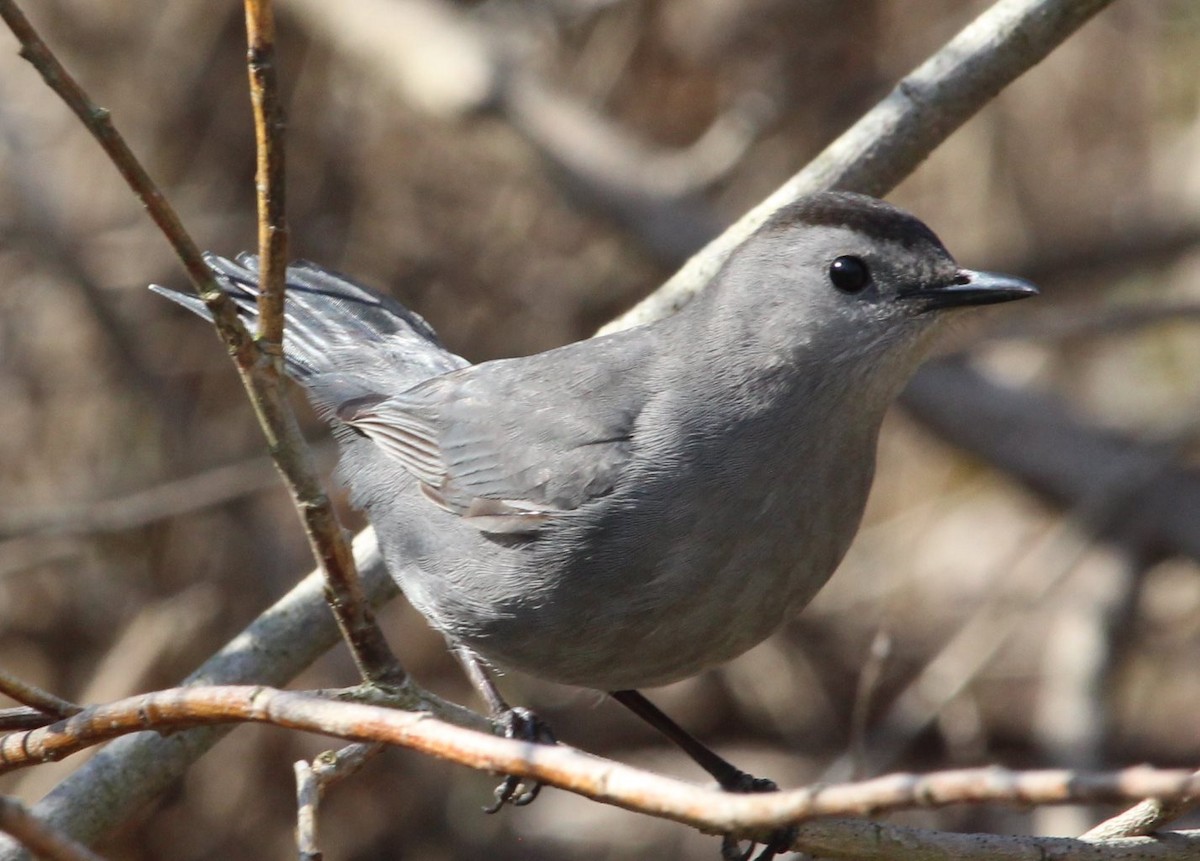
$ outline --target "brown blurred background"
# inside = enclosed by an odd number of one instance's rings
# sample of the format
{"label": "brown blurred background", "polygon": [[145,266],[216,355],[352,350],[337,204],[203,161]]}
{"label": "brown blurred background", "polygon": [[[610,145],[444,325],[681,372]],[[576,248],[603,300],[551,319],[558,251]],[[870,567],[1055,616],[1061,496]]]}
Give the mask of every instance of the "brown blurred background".
{"label": "brown blurred background", "polygon": [[[279,0],[279,48],[290,123],[288,200],[294,252],[389,291],[427,317],[452,348],[475,361],[535,351],[583,337],[661,282],[705,236],[738,216],[791,174],[987,4],[957,0],[516,0],[453,4]],[[311,567],[302,534],[270,467],[248,405],[212,331],[145,290],[147,282],[184,286],[178,264],[95,144],[0,34],[0,666],[73,700],[93,702],[174,684]],[[867,526],[833,583],[789,629],[730,665],[650,696],[739,765],[789,786],[831,776],[981,764],[1107,767],[1143,761],[1194,768],[1200,749],[1200,570],[1186,548],[1088,538],[1089,500],[1049,500],[897,411],[888,422]],[[1161,454],[1169,474],[1189,488],[1200,399],[1200,7],[1189,0],[1119,1],[962,129],[891,197],[928,220],[965,265],[1024,273],[1042,283],[1043,299],[961,323],[946,343],[999,383],[1048,396],[1092,430]],[[254,245],[253,148],[240,3],[53,0],[26,9],[95,100],[105,105],[202,246],[228,255]],[[548,789],[533,807],[483,816],[493,778],[395,750],[331,793],[321,811],[327,859],[717,857],[715,839]],[[114,859],[294,857],[291,761],[327,749],[329,742],[273,729],[239,728],[140,820],[100,849]],[[597,696],[511,676],[503,684],[513,700],[537,708],[566,743],[690,780],[703,775],[621,709]],[[421,682],[460,701],[475,702],[441,642],[401,600],[383,613],[395,649]],[[1079,834],[1109,811],[956,809],[891,820],[961,830]],[[33,801],[74,765],[72,760],[0,779],[0,790]],[[297,680],[304,687],[353,684],[354,670],[341,649]],[[321,424],[302,412],[327,470],[334,458]]]}

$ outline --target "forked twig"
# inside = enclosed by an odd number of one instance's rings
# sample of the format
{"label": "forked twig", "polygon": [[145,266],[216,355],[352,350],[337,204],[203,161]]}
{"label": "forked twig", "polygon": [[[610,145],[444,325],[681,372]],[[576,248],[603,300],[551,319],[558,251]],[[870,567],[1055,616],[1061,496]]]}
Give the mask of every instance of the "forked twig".
{"label": "forked twig", "polygon": [[[138,197],[183,264],[196,291],[203,298],[232,357],[267,438],[271,454],[288,485],[315,556],[326,575],[330,595],[329,602],[364,678],[374,682],[393,685],[405,684],[407,678],[374,621],[373,613],[364,599],[349,547],[328,497],[317,478],[310,453],[279,384],[278,351],[261,351],[239,318],[234,303],[220,290],[200,251],[161,192],[116,129],[107,110],[95,104],[60,63],[13,0],[0,0],[0,16],[21,42],[21,55],[30,62],[90,131]],[[262,135],[278,138],[279,125],[263,113]],[[271,239],[268,258],[286,259],[286,245]],[[272,203],[265,230],[269,234],[280,223]],[[275,333],[274,343],[281,343],[281,319],[268,325]],[[278,104],[277,96],[263,97],[264,105]],[[276,183],[282,178],[268,171],[267,178]],[[266,149],[278,155],[279,143]],[[258,29],[260,39],[271,31]],[[282,303],[281,285],[277,302]]]}
{"label": "forked twig", "polygon": [[[953,64],[946,75],[970,78],[970,86],[956,92],[955,104],[949,108],[941,102],[948,94],[931,86],[927,92],[919,93],[901,88],[897,97],[918,104],[926,120],[944,109],[947,115],[957,117],[975,110],[1011,79],[1031,65],[1108,2],[1105,0],[1002,0],[993,13],[1016,25],[1007,33],[1010,37],[1032,43],[1032,53],[1022,51],[1018,69],[1002,60],[1003,47],[977,57],[979,65],[968,68]],[[801,842],[829,857],[882,857],[880,848],[890,840],[897,840],[899,846],[922,847],[928,851],[941,850],[943,857],[973,858],[983,856],[970,850],[987,844],[996,858],[1018,857],[1018,852],[1046,851],[1047,838],[988,837],[984,835],[944,835],[871,823],[810,823],[801,834]],[[1099,844],[1083,840],[1067,841],[1072,845],[1055,854],[1055,858],[1126,858],[1139,857],[1184,858],[1200,844],[1200,835],[1178,834],[1156,841],[1140,840]],[[521,750],[522,759],[492,763],[498,770],[532,774],[551,757],[559,755],[556,749]],[[917,153],[916,162],[950,132],[957,122],[930,122],[920,142],[925,151]],[[844,156],[851,165],[890,159],[885,150],[859,150]],[[116,756],[105,772],[99,767],[91,772],[92,778],[111,784],[124,764]],[[109,824],[89,822],[92,833],[116,823],[130,805],[115,804],[105,813]],[[903,129],[897,125],[875,128],[876,142],[884,147]],[[699,286],[710,276],[702,268],[682,273],[679,281]],[[723,806],[731,801],[737,804],[765,799],[770,803],[779,801],[774,795],[733,799],[720,795]],[[961,45],[953,44],[943,51],[943,63],[962,54]],[[422,717],[390,712],[388,720],[409,719],[419,728]],[[653,804],[637,808],[654,815],[665,815],[660,807]],[[893,168],[903,175],[916,163],[902,161]],[[0,12],[15,8],[9,0],[0,0]],[[844,840],[840,856],[830,841]],[[946,847],[953,845],[962,849],[946,856]],[[184,765],[173,761],[164,768],[181,769]],[[1036,26],[1036,39],[1022,28]],[[990,772],[991,777],[1003,779],[1008,773]],[[719,265],[718,257],[708,256],[708,264]],[[86,792],[86,785],[73,787],[76,792]],[[1144,783],[1133,791],[1150,791]],[[928,784],[917,787],[922,793],[929,790]],[[628,769],[640,778],[651,776]],[[814,790],[814,794],[828,800],[828,796]],[[827,161],[820,166],[821,171],[829,167]],[[688,793],[697,788],[683,786]],[[721,825],[714,830],[730,830]],[[848,180],[843,187],[854,187]]]}
{"label": "forked twig", "polygon": [[301,759],[294,764],[297,804],[296,842],[300,861],[321,861],[323,855],[319,847],[318,833],[319,809],[320,803],[327,790],[358,772],[373,758],[385,749],[381,742],[361,743],[350,744],[338,750],[325,751],[310,762]]}
{"label": "forked twig", "polygon": [[0,692],[20,703],[55,718],[63,718],[79,713],[83,709],[79,705],[69,702],[18,678],[9,672],[0,669]]}

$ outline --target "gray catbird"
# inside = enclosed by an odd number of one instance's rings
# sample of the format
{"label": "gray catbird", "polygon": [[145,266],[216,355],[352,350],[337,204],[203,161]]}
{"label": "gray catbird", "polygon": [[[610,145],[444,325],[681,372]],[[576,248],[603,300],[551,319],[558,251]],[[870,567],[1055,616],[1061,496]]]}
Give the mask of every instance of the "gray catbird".
{"label": "gray catbird", "polygon": [[[713,282],[681,311],[658,322],[534,355],[473,365],[446,350],[423,319],[392,300],[307,262],[287,270],[285,366],[333,426],[341,448],[340,475],[375,527],[389,569],[411,603],[452,642],[496,665],[562,683],[623,693],[619,699],[652,720],[663,717],[631,688],[666,684],[732,658],[756,645],[807,604],[836,568],[857,530],[873,476],[877,434],[885,411],[916,368],[946,310],[1029,297],[1037,290],[1021,279],[961,269],[926,224],[882,201],[850,193],[820,193],[783,207],[733,254]],[[242,255],[238,263],[209,257],[223,288],[251,319],[255,317],[257,259]],[[199,314],[207,315],[199,299],[155,288]],[[726,786],[738,782],[713,761],[704,764]]]}

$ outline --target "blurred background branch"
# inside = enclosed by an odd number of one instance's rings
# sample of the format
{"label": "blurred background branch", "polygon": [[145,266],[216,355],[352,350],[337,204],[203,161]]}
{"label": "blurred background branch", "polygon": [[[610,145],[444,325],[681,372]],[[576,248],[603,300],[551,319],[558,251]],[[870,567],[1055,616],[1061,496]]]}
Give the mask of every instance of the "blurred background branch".
{"label": "blurred background branch", "polygon": [[[970,358],[952,371],[960,419],[979,399],[1011,403],[989,386],[1041,399],[1019,408],[980,444],[962,429],[966,458],[898,415],[890,422],[866,532],[827,592],[786,633],[726,668],[655,694],[667,709],[747,767],[794,786],[813,780],[847,748],[858,675],[879,629],[892,639],[862,723],[869,739],[977,606],[1014,629],[994,655],[958,654],[971,670],[895,760],[900,768],[1039,763],[1051,749],[1067,766],[1145,761],[1195,768],[1200,581],[1193,558],[1160,538],[1186,539],[1187,505],[1199,361],[1193,315],[1170,311],[1197,302],[1198,86],[1191,70],[1200,23],[1189,1],[1116,4],[965,126],[893,195],[928,220],[967,265],[1008,269],[1042,279],[1041,307],[995,321],[1023,339],[988,340],[989,320],[953,332],[950,345]],[[443,76],[468,94],[436,115],[362,54],[295,1],[280,5],[279,54],[291,127],[289,196],[295,252],[388,288],[431,320],[453,348],[476,360],[531,351],[584,336],[660,282],[683,254],[768,194],[984,7],[960,2],[739,0],[467,2],[424,5],[487,45],[481,70]],[[0,465],[0,520],[17,524],[29,512],[80,511],[172,481],[256,458],[255,426],[204,333],[143,294],[145,281],[168,279],[175,266],[23,63],[0,56]],[[237,494],[187,517],[132,518],[125,528],[5,547],[0,566],[0,667],[79,702],[102,671],[110,698],[174,683],[248,622],[307,566],[284,493]],[[48,34],[87,86],[103,94],[205,246],[229,253],[252,244],[253,151],[239,13],[202,4],[67,3],[39,6]],[[329,857],[695,857],[711,840],[552,792],[515,816],[476,816],[491,781],[389,751],[322,801],[322,841]],[[181,779],[182,765],[216,735],[114,741],[42,805],[56,814],[126,790],[148,818],[101,846],[108,856],[254,857],[293,852],[294,795],[282,763],[317,754],[325,742],[240,729]],[[609,159],[686,164],[690,146],[746,109],[741,160],[698,158],[694,182],[671,179],[646,197],[666,207],[648,219],[669,241],[568,182],[572,174],[496,94],[516,70],[583,117],[620,132]],[[1005,567],[1079,502],[1093,475],[1112,473],[1108,457],[1164,464],[1096,543],[1085,535],[1059,584],[1031,608]],[[606,703],[509,676],[510,698],[538,707],[569,743],[685,777],[695,773]],[[281,684],[337,639],[321,623],[320,586],[310,583],[304,619],[321,649],[280,636],[261,649],[240,638],[222,655],[255,679]],[[383,614],[410,671],[448,697],[469,697],[438,639],[399,602]],[[962,831],[1080,833],[1015,810],[907,812],[880,832]],[[1120,304],[1168,321],[1070,338],[1038,334],[1041,314],[1093,319]],[[354,669],[340,652],[305,670],[300,685],[343,685]],[[166,637],[133,633],[141,611],[179,596]],[[478,46],[426,41],[444,69],[471,68]],[[175,765],[142,783],[124,770],[128,751]],[[67,761],[14,790],[30,802],[74,764]],[[1013,472],[1032,494],[981,467],[1012,447]],[[31,196],[55,216],[54,234],[26,214]],[[1085,713],[1064,732],[1038,712]],[[396,30],[375,17],[374,38],[401,40],[414,29]],[[1064,661],[1096,642],[1101,665]],[[1066,441],[1068,460],[1040,450],[1042,439]],[[350,21],[359,3],[324,6]],[[1037,558],[1020,581],[1038,582]],[[1093,824],[1113,810],[1084,811]]]}

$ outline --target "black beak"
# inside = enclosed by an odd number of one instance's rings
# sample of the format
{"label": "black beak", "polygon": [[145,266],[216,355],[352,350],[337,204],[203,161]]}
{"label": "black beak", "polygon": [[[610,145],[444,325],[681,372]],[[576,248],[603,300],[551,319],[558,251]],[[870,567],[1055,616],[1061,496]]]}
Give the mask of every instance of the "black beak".
{"label": "black beak", "polygon": [[922,312],[960,307],[985,305],[1011,301],[1037,295],[1039,291],[1033,284],[1021,278],[997,273],[981,272],[963,269],[959,271],[957,277],[947,285],[916,290],[902,294],[903,299],[910,299],[920,303]]}

